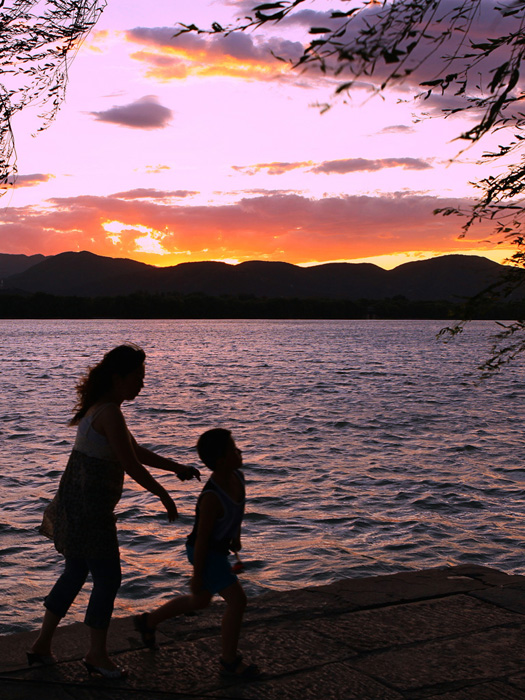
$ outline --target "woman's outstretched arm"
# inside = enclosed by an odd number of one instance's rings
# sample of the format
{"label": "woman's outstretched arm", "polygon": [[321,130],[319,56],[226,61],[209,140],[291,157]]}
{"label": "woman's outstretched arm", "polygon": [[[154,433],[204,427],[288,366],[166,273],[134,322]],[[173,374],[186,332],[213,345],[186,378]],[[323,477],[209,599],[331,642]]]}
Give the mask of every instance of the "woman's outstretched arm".
{"label": "woman's outstretched arm", "polygon": [[160,499],[166,509],[170,522],[178,517],[177,509],[173,500],[166,490],[150,473],[137,458],[134,446],[134,441],[128,429],[120,408],[115,404],[108,404],[98,418],[97,430],[105,436],[119,461],[127,474],[141,486]]}
{"label": "woman's outstretched arm", "polygon": [[144,465],[175,473],[180,480],[184,481],[194,478],[200,480],[200,472],[197,468],[179,463],[174,460],[162,456],[138,444],[130,432],[130,436],[137,459]]}

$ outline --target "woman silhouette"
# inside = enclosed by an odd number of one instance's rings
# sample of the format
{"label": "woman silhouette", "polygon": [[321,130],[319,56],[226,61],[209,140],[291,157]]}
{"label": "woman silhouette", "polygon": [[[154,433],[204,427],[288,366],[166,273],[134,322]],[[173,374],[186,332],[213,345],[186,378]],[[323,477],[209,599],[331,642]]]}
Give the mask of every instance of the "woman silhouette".
{"label": "woman silhouette", "polygon": [[121,569],[114,510],[121,496],[125,473],[144,488],[160,498],[171,522],[178,516],[175,503],[161,484],[156,481],[144,465],[175,473],[182,480],[200,478],[199,471],[159,455],[137,444],[127,427],[121,408],[123,402],[135,399],[143,387],[145,352],[135,345],[121,345],[108,352],[98,364],[91,368],[77,386],[78,401],[70,424],[78,426],[74,446],[61,480],[57,494],[45,512],[41,532],[53,537],[56,549],[65,556],[65,569],[45,600],[46,609],[40,633],[28,654],[28,663],[50,664],[56,661],[50,651],[54,632],[82,587],[89,572],[94,583],[84,621],[90,629],[90,647],[83,661],[89,673],[97,673],[107,678],[120,678],[126,675],[126,671],[117,667],[108,656],[106,641],[115,598],[121,582]]}

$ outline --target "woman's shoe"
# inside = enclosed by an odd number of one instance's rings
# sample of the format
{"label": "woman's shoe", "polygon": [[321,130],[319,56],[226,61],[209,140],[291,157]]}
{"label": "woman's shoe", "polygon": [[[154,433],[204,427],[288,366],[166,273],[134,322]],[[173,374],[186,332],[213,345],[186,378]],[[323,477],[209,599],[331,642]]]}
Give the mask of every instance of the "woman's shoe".
{"label": "woman's shoe", "polygon": [[147,622],[148,614],[147,612],[135,616],[133,619],[135,630],[140,633],[143,644],[148,648],[154,650],[159,648],[156,642],[155,628],[149,628]]}
{"label": "woman's shoe", "polygon": [[50,654],[41,654],[36,652],[28,651],[26,652],[28,665],[31,666],[35,664],[40,665],[49,666],[55,664],[56,660],[54,656]]}
{"label": "woman's shoe", "polygon": [[119,668],[111,669],[107,669],[102,667],[96,666],[92,664],[85,659],[83,659],[83,663],[86,669],[90,675],[97,674],[107,679],[116,680],[125,678],[128,674],[128,670]]}
{"label": "woman's shoe", "polygon": [[241,668],[240,668],[243,662],[242,654],[238,653],[234,661],[232,662],[227,662],[221,658],[219,659],[220,667],[220,675],[229,678],[235,678],[241,680],[254,680],[260,677],[261,673],[256,664],[252,663]]}

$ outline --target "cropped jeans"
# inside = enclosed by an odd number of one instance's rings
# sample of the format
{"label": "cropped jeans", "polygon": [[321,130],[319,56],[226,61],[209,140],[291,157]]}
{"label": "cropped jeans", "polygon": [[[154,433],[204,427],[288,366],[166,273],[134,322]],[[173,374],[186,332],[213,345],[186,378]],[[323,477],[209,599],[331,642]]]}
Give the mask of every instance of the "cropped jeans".
{"label": "cropped jeans", "polygon": [[93,586],[85,616],[85,624],[94,629],[108,629],[112,615],[115,599],[121,583],[121,568],[119,558],[111,559],[98,559],[66,557],[64,571],[45,600],[45,607],[51,612],[60,618],[64,617],[83,586],[89,573],[92,575]]}

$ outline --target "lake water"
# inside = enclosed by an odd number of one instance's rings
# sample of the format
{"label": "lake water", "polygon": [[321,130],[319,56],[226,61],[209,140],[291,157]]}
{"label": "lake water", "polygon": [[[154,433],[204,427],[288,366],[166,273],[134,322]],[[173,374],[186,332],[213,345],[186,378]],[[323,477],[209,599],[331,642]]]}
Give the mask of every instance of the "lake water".
{"label": "lake water", "polygon": [[[248,489],[248,505],[243,534],[243,558],[248,562],[242,580],[249,595],[355,577],[468,562],[492,566],[508,572],[525,573],[525,440],[523,434],[524,363],[516,362],[488,381],[477,382],[476,366],[488,355],[494,323],[474,322],[459,339],[446,345],[435,338],[443,323],[432,321],[220,321],[0,320],[1,344],[0,440],[2,459],[0,483],[0,634],[37,628],[42,614],[42,600],[60,572],[62,558],[37,531],[43,509],[54,493],[75,437],[68,425],[77,378],[109,348],[128,340],[143,346],[147,354],[146,386],[136,401],[123,407],[129,425],[139,443],[184,462],[198,464],[193,447],[201,431],[214,426],[230,427],[243,453]],[[182,517],[170,525],[159,501],[127,478],[118,513],[124,579],[117,601],[116,616],[144,610],[186,589],[190,570],[183,551],[200,486],[197,482],[182,484],[172,474],[154,472],[175,497]],[[88,592],[80,594],[67,620],[82,620]]]}

